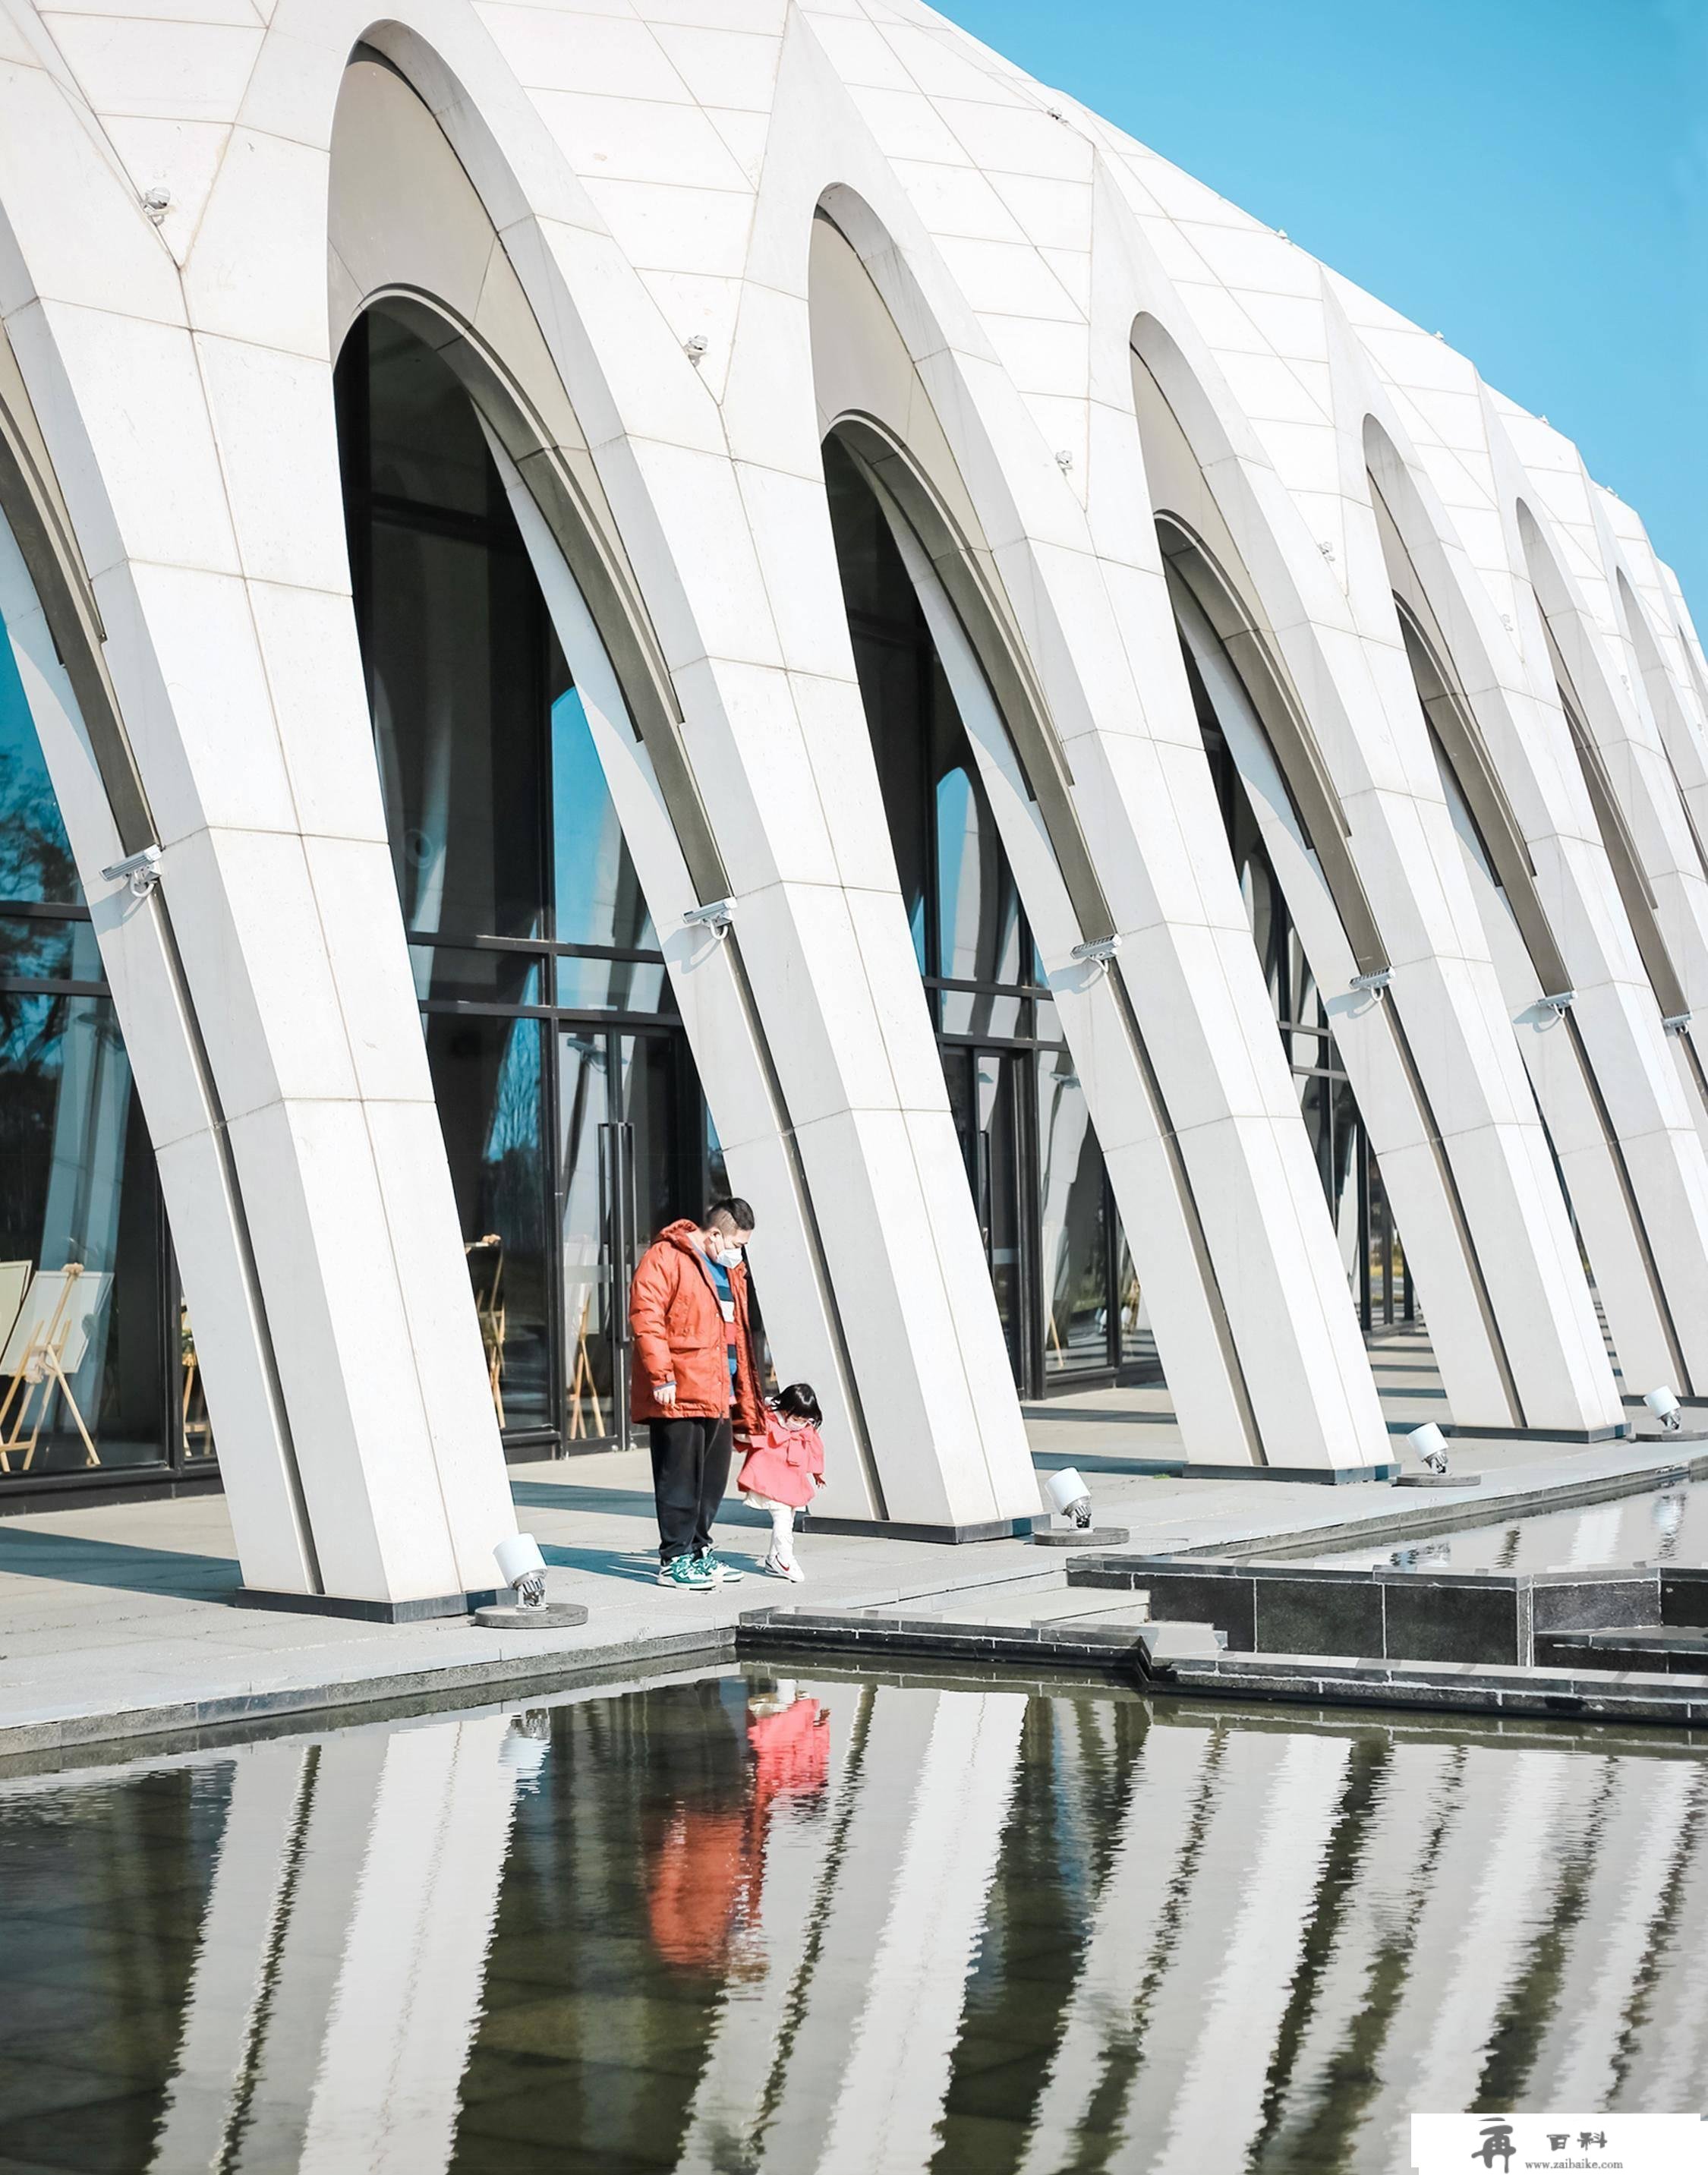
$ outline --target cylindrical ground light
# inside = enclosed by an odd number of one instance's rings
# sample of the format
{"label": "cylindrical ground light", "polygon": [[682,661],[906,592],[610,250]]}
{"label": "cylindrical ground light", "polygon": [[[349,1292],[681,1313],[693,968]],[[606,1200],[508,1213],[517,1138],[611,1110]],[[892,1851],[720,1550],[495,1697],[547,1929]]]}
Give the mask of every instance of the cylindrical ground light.
{"label": "cylindrical ground light", "polygon": [[1038,1545],[1064,1548],[1120,1546],[1129,1539],[1127,1528],[1093,1526],[1089,1488],[1076,1469],[1071,1467],[1044,1476],[1043,1492],[1057,1519],[1034,1527],[1031,1539]]}
{"label": "cylindrical ground light", "polygon": [[493,1553],[501,1579],[516,1592],[517,1601],[484,1606],[474,1610],[474,1622],[485,1628],[506,1630],[568,1629],[586,1623],[588,1612],[584,1605],[566,1603],[552,1603],[546,1600],[545,1559],[533,1535],[518,1533],[500,1543]]}
{"label": "cylindrical ground light", "polygon": [[1395,1475],[1394,1485],[1417,1488],[1455,1488],[1481,1485],[1482,1474],[1472,1473],[1450,1473],[1448,1468],[1447,1442],[1442,1429],[1434,1422],[1427,1422],[1410,1431],[1406,1439],[1423,1467],[1421,1471],[1405,1471]]}

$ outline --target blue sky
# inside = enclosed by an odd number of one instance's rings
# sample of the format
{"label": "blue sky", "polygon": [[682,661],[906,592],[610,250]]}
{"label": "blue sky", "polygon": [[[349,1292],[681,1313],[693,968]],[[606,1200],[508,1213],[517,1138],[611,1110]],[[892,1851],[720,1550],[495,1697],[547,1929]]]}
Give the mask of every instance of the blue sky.
{"label": "blue sky", "polygon": [[1708,0],[934,0],[941,11],[1046,83],[1069,92],[1467,355],[1489,382],[1573,437],[1594,475],[1639,509],[1660,552],[1677,568],[1700,631],[1708,627]]}

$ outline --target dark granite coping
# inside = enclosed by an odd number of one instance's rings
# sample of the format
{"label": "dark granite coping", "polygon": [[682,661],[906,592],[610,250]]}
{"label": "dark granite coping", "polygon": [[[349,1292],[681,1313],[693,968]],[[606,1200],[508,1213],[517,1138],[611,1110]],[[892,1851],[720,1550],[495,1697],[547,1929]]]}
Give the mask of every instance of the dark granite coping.
{"label": "dark granite coping", "polygon": [[1637,1673],[1588,1670],[1561,1671],[1517,1664],[1409,1662],[1368,1657],[1270,1654],[1238,1654],[1229,1652],[1220,1657],[1194,1657],[1168,1667],[1183,1669],[1214,1665],[1237,1673],[1353,1676],[1374,1681],[1449,1682],[1495,1689],[1530,1690],[1565,1689],[1581,1684],[1600,1690],[1612,1684],[1634,1684],[1647,1691],[1657,1683],[1678,1690],[1678,1697],[1708,1692],[1708,1675],[1656,1679]]}
{"label": "dark granite coping", "polygon": [[1590,1669],[1565,1671],[1498,1665],[1391,1663],[1354,1657],[1228,1654],[1158,1665],[1151,1678],[1150,1690],[1318,1702],[1407,1706],[1566,1718],[1646,1720],[1689,1726],[1708,1725],[1708,1675],[1669,1676]]}
{"label": "dark granite coping", "polygon": [[1087,1625],[1069,1619],[1063,1624],[1011,1625],[985,1622],[962,1624],[934,1617],[912,1617],[888,1611],[793,1609],[784,1606],[743,1613],[737,1627],[737,1654],[775,1646],[811,1647],[821,1643],[876,1654],[887,1651],[995,1657],[1020,1652],[1029,1657],[1065,1656],[1102,1662],[1141,1657],[1140,1635],[1148,1625]]}
{"label": "dark granite coping", "polygon": [[1518,1592],[1527,1589],[1540,1574],[1510,1572],[1454,1571],[1426,1566],[1406,1570],[1391,1565],[1344,1567],[1300,1563],[1268,1563],[1185,1557],[1136,1558],[1108,1555],[1079,1559],[1068,1565],[1069,1585],[1099,1583],[1101,1576],[1198,1579],[1211,1577],[1273,1583],[1308,1583],[1356,1587],[1390,1582],[1403,1586],[1456,1586],[1478,1591]]}
{"label": "dark granite coping", "polygon": [[1523,1592],[1538,1587],[1653,1583],[1657,1576],[1675,1576],[1651,1565],[1570,1568],[1543,1571],[1455,1570],[1429,1565],[1402,1567],[1391,1565],[1343,1567],[1300,1562],[1272,1563],[1180,1555],[1147,1557],[1109,1554],[1071,1560],[1066,1567],[1069,1586],[1101,1583],[1101,1575],[1152,1578],[1222,1578],[1272,1581],[1457,1587],[1481,1592]]}
{"label": "dark granite coping", "polygon": [[1136,1671],[1147,1691],[1163,1695],[1254,1698],[1335,1704],[1417,1707],[1546,1718],[1607,1718],[1708,1726],[1708,1674],[1662,1677],[1631,1672],[1470,1662],[1418,1662],[1364,1657],[1227,1652],[1147,1663],[1140,1646],[1140,1627],[1087,1627],[1069,1638],[1055,1636],[1054,1626],[958,1625],[876,1612],[798,1610],[784,1607],[750,1611],[740,1620],[737,1652],[772,1649],[803,1652],[839,1648],[860,1661],[910,1653],[970,1661],[1077,1659],[1082,1667],[1124,1663]]}
{"label": "dark granite coping", "polygon": [[1523,1578],[1534,1587],[1578,1585],[1652,1584],[1659,1574],[1657,1565],[1640,1563],[1621,1566],[1577,1566],[1511,1575]]}

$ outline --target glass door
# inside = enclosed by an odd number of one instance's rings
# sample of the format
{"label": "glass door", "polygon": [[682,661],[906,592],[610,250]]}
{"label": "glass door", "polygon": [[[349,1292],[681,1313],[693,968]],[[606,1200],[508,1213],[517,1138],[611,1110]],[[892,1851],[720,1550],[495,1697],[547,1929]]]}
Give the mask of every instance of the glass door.
{"label": "glass door", "polygon": [[1017,1386],[1026,1387],[1026,1348],[1021,1175],[1019,1167],[1021,1131],[1017,1112],[1019,1060],[1011,1052],[945,1045],[941,1050],[952,1112],[973,1198],[997,1307]]}
{"label": "glass door", "polygon": [[1416,1319],[1415,1300],[1402,1244],[1377,1161],[1359,1125],[1356,1137],[1359,1246],[1358,1296],[1361,1325],[1366,1334],[1410,1323]]}
{"label": "glass door", "polygon": [[616,1360],[625,1332],[615,1278],[624,1252],[619,1225],[623,1194],[621,1162],[610,1105],[610,1034],[600,1030],[565,1026],[558,1030],[558,1209],[566,1404],[565,1445],[621,1439],[623,1422]]}
{"label": "glass door", "polygon": [[679,1033],[624,1032],[566,1023],[559,1028],[559,1218],[563,1315],[566,1446],[629,1445],[628,1377],[631,1353],[626,1295],[641,1256],[659,1230],[679,1216],[701,1214],[705,1179],[689,1148],[686,1120],[702,1115],[697,1087],[686,1093],[684,1075],[692,1071]]}
{"label": "glass door", "polygon": [[1062,1046],[1037,1054],[1039,1255],[1044,1320],[1043,1370],[1045,1381],[1064,1375],[1108,1371],[1115,1362],[1110,1348],[1111,1203],[1103,1164],[1082,1087],[1068,1051]]}

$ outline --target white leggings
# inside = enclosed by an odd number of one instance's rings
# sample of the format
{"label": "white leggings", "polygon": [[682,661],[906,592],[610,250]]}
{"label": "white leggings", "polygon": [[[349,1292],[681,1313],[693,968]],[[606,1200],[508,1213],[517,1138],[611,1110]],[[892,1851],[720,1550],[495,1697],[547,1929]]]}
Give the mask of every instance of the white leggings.
{"label": "white leggings", "polygon": [[793,1562],[792,1541],[794,1511],[790,1506],[772,1505],[769,1511],[773,1530],[773,1549],[778,1560],[786,1565]]}

